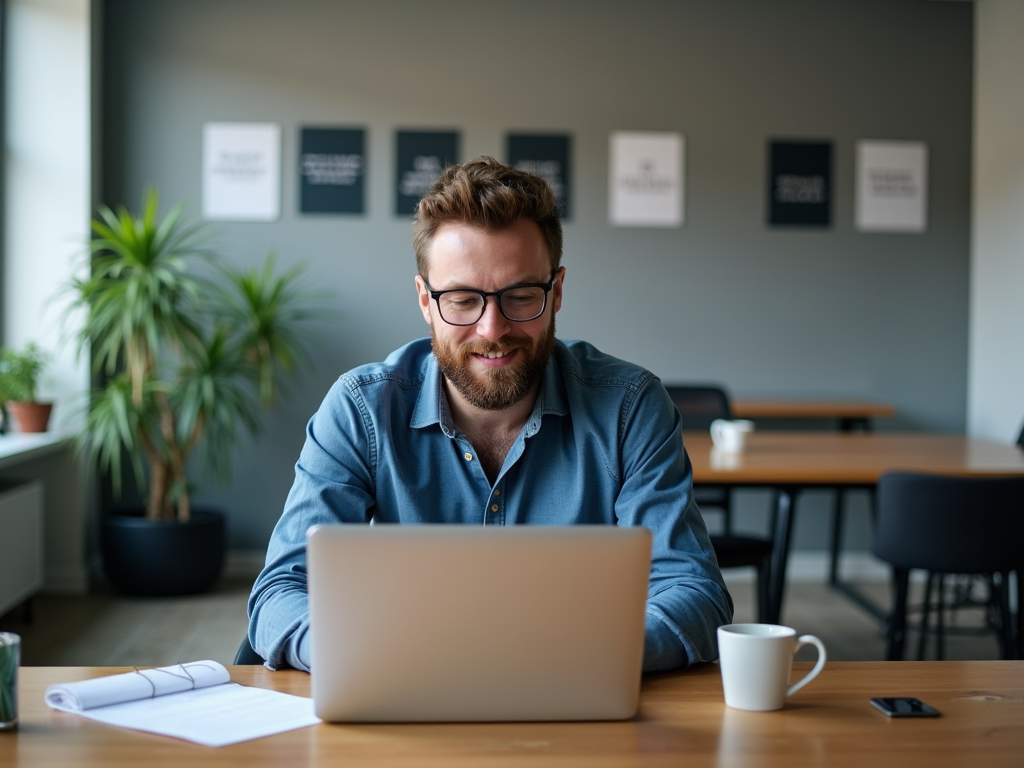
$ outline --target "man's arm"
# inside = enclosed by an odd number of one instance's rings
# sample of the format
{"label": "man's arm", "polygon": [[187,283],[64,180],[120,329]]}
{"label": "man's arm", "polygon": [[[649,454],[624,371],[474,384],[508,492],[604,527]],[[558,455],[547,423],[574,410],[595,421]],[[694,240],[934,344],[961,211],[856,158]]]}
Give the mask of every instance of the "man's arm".
{"label": "man's arm", "polygon": [[717,658],[716,627],[732,621],[733,603],[723,581],[703,519],[692,496],[692,468],[682,444],[681,418],[660,382],[653,378],[644,385],[625,417],[623,439],[623,484],[614,508],[619,525],[643,525],[653,532],[651,572],[647,605],[644,671],[671,669]]}
{"label": "man's arm", "polygon": [[296,466],[295,480],[286,501],[284,511],[271,536],[265,566],[255,583],[248,602],[250,643],[273,670],[285,664],[308,672],[310,666],[308,590],[306,560],[306,533],[312,525],[338,523],[368,523],[374,505],[373,480],[376,469],[372,464],[371,436],[349,386],[344,378],[336,382],[307,426],[305,443]]}

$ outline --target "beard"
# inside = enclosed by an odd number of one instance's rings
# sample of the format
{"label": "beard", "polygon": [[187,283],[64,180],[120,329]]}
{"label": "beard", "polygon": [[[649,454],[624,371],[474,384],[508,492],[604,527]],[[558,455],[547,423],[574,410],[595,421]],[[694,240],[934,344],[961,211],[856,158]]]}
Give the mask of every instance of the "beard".
{"label": "beard", "polygon": [[[555,337],[555,323],[553,314],[551,321],[536,343],[530,338],[509,338],[491,342],[484,341],[459,345],[439,340],[431,326],[432,347],[440,369],[447,380],[471,405],[484,410],[504,410],[519,402],[530,393],[540,380],[554,347]],[[522,358],[518,363],[491,370],[474,371],[472,367],[472,355],[493,352],[510,352],[517,349]]]}

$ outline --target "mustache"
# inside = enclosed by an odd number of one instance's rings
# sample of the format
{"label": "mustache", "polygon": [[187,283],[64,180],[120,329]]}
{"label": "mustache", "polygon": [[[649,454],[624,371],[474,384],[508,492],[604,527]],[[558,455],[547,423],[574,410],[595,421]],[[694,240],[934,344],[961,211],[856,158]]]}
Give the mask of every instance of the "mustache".
{"label": "mustache", "polygon": [[534,346],[532,340],[524,338],[518,339],[500,339],[494,342],[484,341],[462,345],[459,352],[461,358],[466,359],[473,354],[506,353],[517,349],[532,350]]}

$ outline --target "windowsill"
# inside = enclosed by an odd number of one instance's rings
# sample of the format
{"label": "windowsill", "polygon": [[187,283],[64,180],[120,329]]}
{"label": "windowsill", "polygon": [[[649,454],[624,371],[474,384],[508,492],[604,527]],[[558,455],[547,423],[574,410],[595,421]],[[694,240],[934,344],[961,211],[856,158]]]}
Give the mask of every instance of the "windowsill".
{"label": "windowsill", "polygon": [[43,433],[13,433],[0,435],[0,469],[18,465],[23,462],[60,451],[72,440],[72,434],[63,432],[47,432]]}

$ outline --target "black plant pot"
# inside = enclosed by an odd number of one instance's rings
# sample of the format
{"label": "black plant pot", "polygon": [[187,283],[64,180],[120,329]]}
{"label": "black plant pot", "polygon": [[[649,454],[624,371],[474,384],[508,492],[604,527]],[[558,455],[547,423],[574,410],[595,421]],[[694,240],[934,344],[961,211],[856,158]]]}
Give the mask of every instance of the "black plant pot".
{"label": "black plant pot", "polygon": [[165,596],[193,594],[207,590],[219,576],[223,568],[225,552],[225,519],[222,513],[206,510],[194,510],[188,523],[147,521],[141,513],[110,515],[103,522],[102,544],[106,576],[113,587],[123,593],[142,596]]}

